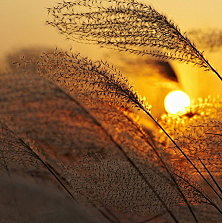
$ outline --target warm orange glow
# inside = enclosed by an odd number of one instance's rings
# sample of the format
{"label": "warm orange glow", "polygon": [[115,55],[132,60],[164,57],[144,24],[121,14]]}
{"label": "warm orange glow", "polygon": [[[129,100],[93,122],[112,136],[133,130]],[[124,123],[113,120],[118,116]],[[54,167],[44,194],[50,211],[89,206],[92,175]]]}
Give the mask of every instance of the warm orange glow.
{"label": "warm orange glow", "polygon": [[187,107],[190,105],[190,99],[188,95],[185,92],[178,90],[170,92],[165,98],[164,103],[165,108],[168,113],[175,114],[182,111]]}

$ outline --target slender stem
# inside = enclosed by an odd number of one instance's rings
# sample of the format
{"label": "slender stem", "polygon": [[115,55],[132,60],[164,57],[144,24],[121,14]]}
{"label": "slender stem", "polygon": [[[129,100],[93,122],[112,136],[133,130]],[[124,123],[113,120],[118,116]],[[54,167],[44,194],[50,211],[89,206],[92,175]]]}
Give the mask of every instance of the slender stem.
{"label": "slender stem", "polygon": [[162,164],[166,170],[167,172],[170,176],[176,186],[177,189],[181,195],[183,199],[188,207],[188,208],[196,223],[198,223],[198,221],[195,214],[194,213],[184,194],[180,188],[176,180],[173,175],[170,171],[169,169],[159,154],[154,146],[146,140],[146,141],[151,147]]}
{"label": "slender stem", "polygon": [[222,82],[222,77],[220,75],[211,65],[208,61],[209,60],[206,60],[202,54],[197,50],[195,49],[197,48],[193,47],[193,44],[192,46],[198,55],[202,58],[209,68],[211,70],[212,70],[218,77]]}
{"label": "slender stem", "polygon": [[190,186],[204,197],[209,203],[209,205],[211,205],[217,210],[218,210],[219,213],[222,214],[222,210],[209,198],[205,195],[204,194],[203,192],[202,192],[197,188],[193,186],[190,182],[179,175],[175,173],[174,173],[175,175],[184,181]]}
{"label": "slender stem", "polygon": [[77,100],[73,97],[71,96],[63,90],[59,88],[56,90],[60,91],[82,108],[91,118],[95,124],[101,128],[114,145],[118,146],[117,147],[125,157],[127,160],[131,165],[138,173],[148,186],[153,192],[163,206],[167,211],[174,221],[174,222],[179,223],[179,222],[172,212],[171,211],[167,206],[166,204],[159,195],[156,191],[155,189],[149,182],[137,166],[135,162],[131,159],[121,146],[117,143],[109,133],[97,119]]}
{"label": "slender stem", "polygon": [[39,160],[46,168],[55,178],[60,184],[64,189],[70,196],[75,202],[76,200],[73,195],[65,185],[59,178],[54,171],[53,168],[44,161],[43,160],[36,152],[34,152],[30,146],[23,141],[23,139],[19,138],[18,138],[23,145]]}
{"label": "slender stem", "polygon": [[184,40],[186,44],[187,44],[191,47],[194,52],[199,58],[200,59],[205,63],[210,70],[216,74],[221,81],[222,81],[222,77],[220,75],[212,66],[199,50],[197,50],[197,49],[192,42],[180,33],[174,25],[168,22],[172,29],[175,29],[180,37]]}
{"label": "slender stem", "polygon": [[166,212],[159,214],[148,219],[140,222],[138,223],[145,223],[150,222],[164,215],[165,213]]}
{"label": "slender stem", "polygon": [[145,109],[140,103],[139,106],[154,122],[164,133],[176,147],[183,155],[187,160],[194,168],[197,172],[203,179],[214,192],[222,201],[222,198],[214,188],[207,180],[203,175],[193,163],[190,159],[184,152],[177,144],[172,138],[166,131],[154,118],[147,109]]}
{"label": "slender stem", "polygon": [[109,222],[114,223],[119,223],[119,219],[118,222],[115,221],[110,218],[110,216],[101,209],[99,208],[97,208],[99,211]]}
{"label": "slender stem", "polygon": [[200,161],[204,168],[207,172],[217,187],[222,194],[222,189],[221,188],[214,177],[206,166],[200,158],[198,156],[198,160]]}
{"label": "slender stem", "polygon": [[[156,149],[155,144],[154,142],[150,143],[150,142],[147,138],[146,134],[144,134],[144,133],[140,128],[136,126],[137,129],[141,134],[145,141],[152,149],[160,161],[174,183],[177,189],[181,195],[183,199],[188,207],[188,208],[196,223],[198,223],[198,221],[191,207],[182,191],[179,186],[175,178],[169,169],[166,164],[163,160],[161,156],[159,154]],[[134,124],[130,118],[128,116],[127,119],[133,124]]]}
{"label": "slender stem", "polygon": [[207,62],[207,63],[212,71],[216,74],[221,81],[222,81],[222,78],[218,72]]}
{"label": "slender stem", "polygon": [[221,81],[222,81],[222,77],[220,75],[211,65],[208,61],[209,60],[205,59],[203,55],[195,48],[191,42],[188,43],[188,41],[186,41],[193,49],[197,54],[198,56],[202,58],[202,59],[206,64],[209,68],[211,70],[216,74]]}
{"label": "slender stem", "polygon": [[[108,208],[105,207],[105,205],[103,205],[105,210],[106,210],[108,214],[110,214],[113,218],[115,220],[112,220],[116,223],[121,223],[119,219],[118,220],[117,216],[115,216],[113,212]],[[100,208],[100,210],[101,210],[101,209]]]}

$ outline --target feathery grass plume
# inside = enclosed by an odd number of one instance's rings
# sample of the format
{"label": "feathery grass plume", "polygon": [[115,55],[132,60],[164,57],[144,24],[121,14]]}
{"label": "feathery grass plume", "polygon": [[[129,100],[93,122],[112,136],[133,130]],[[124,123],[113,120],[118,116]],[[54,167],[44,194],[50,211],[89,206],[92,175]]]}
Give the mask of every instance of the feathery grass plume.
{"label": "feathery grass plume", "polygon": [[[174,138],[182,148],[187,151],[189,155],[195,159],[198,157],[203,160],[206,165],[210,165],[210,167],[214,174],[218,176],[218,180],[221,181],[222,161],[221,153],[220,152],[222,148],[222,141],[221,137],[222,127],[222,100],[219,96],[217,97],[209,97],[205,99],[200,99],[187,109],[187,111],[178,115],[166,115],[162,116],[161,123],[164,127]],[[165,143],[169,146],[170,144],[164,135],[162,135],[161,141]],[[204,172],[204,168],[202,167],[200,172]],[[177,156],[178,159],[181,156]]]}
{"label": "feathery grass plume", "polygon": [[[111,108],[109,105],[108,108],[104,107],[104,102],[102,108],[99,112],[97,106],[100,107],[99,102],[98,94],[91,103],[90,103],[92,107],[90,111],[94,110],[93,114],[95,114],[95,110],[97,107],[97,117],[98,119],[98,114],[100,114],[100,121],[101,119],[101,114],[103,114],[103,125],[104,123],[104,117],[106,113],[106,121],[108,121],[109,119],[109,130],[113,124],[118,130],[118,132],[114,135],[118,135],[119,134],[123,136],[119,137],[119,141],[122,141],[122,144],[129,154],[130,149],[134,149],[133,159],[134,160],[136,159],[137,163],[139,163],[140,168],[144,169],[143,172],[147,171],[147,175],[149,172],[149,176],[155,177],[157,179],[154,181],[159,181],[157,177],[154,175],[159,174],[154,170],[156,169],[151,168],[150,164],[154,163],[153,154],[148,151],[150,150],[147,150],[147,144],[145,148],[144,148],[143,141],[138,137],[138,133],[133,129],[130,129],[130,127],[129,122],[124,123],[124,116],[119,111],[118,115],[116,110],[115,112],[114,109],[110,110]],[[53,76],[51,72],[59,73],[57,69],[61,69],[66,75],[66,77],[68,77],[70,73],[74,74],[75,72],[74,67],[76,70],[76,72],[80,72],[79,67],[80,66],[75,67],[74,64],[76,63],[69,63],[72,65],[72,70],[66,70],[66,69],[71,67],[62,67],[60,63],[56,63],[61,60],[62,55],[57,53],[55,54],[51,54],[51,59],[46,62],[48,63],[44,63],[45,66],[43,66],[42,62],[46,60],[41,61],[40,66],[38,69],[41,74],[51,79],[53,78]],[[141,157],[141,150],[142,150],[144,149],[145,157],[147,157],[146,162],[140,162],[145,158]],[[124,129],[128,131],[128,137],[126,134],[122,134],[120,129]],[[67,82],[67,80],[66,79],[66,83],[70,83],[70,87],[74,81],[75,84],[77,82],[72,79]],[[47,64],[50,68],[53,63],[54,65],[52,70],[47,70],[46,65],[47,67]],[[149,171],[144,165],[145,163],[149,163]],[[140,151],[140,155],[136,157],[136,153],[135,152],[137,149],[137,154],[139,150]],[[63,54],[66,58],[70,62],[70,58],[68,58],[67,54]],[[62,82],[63,78],[60,72],[61,77],[60,80],[60,85]],[[113,116],[112,115],[116,115],[117,117],[115,121]],[[47,59],[49,59],[50,57],[50,53],[48,56],[47,54]],[[136,144],[137,141],[141,143],[138,145]],[[78,93],[78,89],[74,88],[71,89],[75,89]],[[134,147],[132,145],[136,146],[136,148],[132,148]],[[131,139],[130,142],[127,138]],[[87,92],[90,89],[86,89]],[[80,91],[78,95],[81,95]],[[136,141],[132,143],[133,142],[131,140]],[[89,108],[89,105],[86,107]],[[30,63],[28,64],[32,64],[34,63]],[[169,188],[168,191],[170,191]],[[147,207],[149,207],[148,204]],[[78,79],[78,74],[77,77]],[[67,85],[66,88],[68,87]]]}
{"label": "feathery grass plume", "polygon": [[[178,115],[174,116],[168,115],[162,117],[161,124],[174,138],[177,143],[189,156],[198,168],[208,179],[213,181],[219,192],[217,193],[221,194],[221,187],[222,183],[221,179],[222,163],[221,151],[222,147],[222,142],[221,137],[222,127],[221,129],[222,123],[221,121],[222,117],[222,101],[220,97],[216,97],[214,98],[210,97],[204,100],[200,100],[193,104],[185,113]],[[163,134],[160,140],[169,148],[169,152],[174,155],[173,162],[176,169],[181,169],[181,163],[185,172],[197,177],[195,172],[186,164],[188,163],[182,161],[180,156],[176,150],[172,150],[172,145],[166,137]],[[220,204],[222,200],[218,200],[218,204]],[[180,165],[177,166],[178,162]]]}
{"label": "feathery grass plume", "polygon": [[[79,72],[79,67],[75,67],[75,60],[72,59],[76,56],[65,53],[58,54],[54,52],[51,57],[45,64],[51,64],[50,61],[54,61],[54,64],[58,64],[58,61],[62,62],[58,67],[59,69],[63,69],[63,73],[66,74],[66,78],[60,77],[61,78],[57,83],[61,81],[63,86],[67,88],[78,97],[80,97],[82,91],[83,97],[79,100],[83,101],[87,100],[90,95],[90,101],[93,100],[95,104],[91,102],[87,107],[91,110],[93,110],[95,115],[98,117],[103,113],[102,118],[103,122],[105,117],[106,119],[106,114],[104,117],[104,109],[106,113],[111,113],[110,107],[106,111],[103,105],[101,110],[97,108],[99,100],[104,102],[104,95],[105,97],[105,104],[110,100],[106,98],[114,97],[112,92],[110,95],[109,85],[110,87],[109,78],[104,81],[104,77],[110,75],[109,71],[113,72],[112,78],[116,76],[121,78],[120,74],[113,68],[112,69],[106,64],[105,68],[101,66],[105,63],[93,67],[95,68],[89,69],[91,73],[95,72],[93,76],[90,74],[86,73],[81,77],[77,75],[77,77],[74,75]],[[137,108],[138,107],[142,109],[152,117],[152,115],[145,109],[140,101],[130,99],[130,96],[125,96],[129,98],[122,98],[120,96],[120,100],[127,99],[125,103],[128,103],[128,100],[132,100],[131,102],[135,103]],[[111,86],[118,85],[114,88],[118,89],[117,94],[124,94],[120,92],[126,88],[118,87],[126,80],[119,81],[119,78],[117,82],[111,82]],[[52,66],[53,68],[45,72],[55,80],[54,78],[56,73],[62,76],[58,71],[57,73],[56,66]],[[105,89],[106,92],[103,92],[101,96],[96,94],[88,88],[88,85],[92,87],[94,91],[100,92],[101,90]],[[97,76],[100,78],[96,78],[96,82],[93,77],[99,75],[95,73],[101,73],[99,69],[101,69],[104,71],[102,76]],[[84,68],[88,64],[92,65],[92,61],[88,61],[84,58],[85,63]],[[77,82],[81,87],[80,91],[77,86],[75,86],[76,82],[75,78],[79,79]],[[109,120],[114,120],[113,116],[111,119],[108,115],[108,126],[113,123],[109,121]],[[81,86],[81,78],[84,82],[85,87]],[[65,81],[70,86],[63,85]],[[46,54],[46,57],[50,58],[50,54]],[[70,62],[71,67],[67,64],[67,60],[69,64]],[[188,162],[185,157],[184,162]],[[98,86],[94,86],[94,81],[97,85]],[[136,136],[132,137],[132,138],[136,139]],[[56,55],[57,59],[54,59]],[[69,75],[71,79],[69,81]],[[86,78],[88,82],[85,82]],[[64,65],[62,68],[62,63]],[[104,85],[106,85],[104,89]],[[116,110],[114,113],[116,114]],[[97,110],[97,112],[94,111]],[[114,90],[116,89],[111,89]]]}
{"label": "feathery grass plume", "polygon": [[[134,222],[138,222],[139,220],[165,212],[167,207],[170,212],[177,212],[173,215],[180,215],[184,207],[180,206],[178,212],[178,203],[180,204],[181,199],[171,182],[159,171],[151,157],[146,158],[151,162],[145,162],[143,157],[135,151],[128,155],[142,171],[143,177],[137,173],[139,173],[129,162],[118,149],[119,145],[106,131],[90,114],[85,111],[78,102],[62,90],[38,75],[30,75],[28,71],[25,73],[10,74],[10,73],[0,75],[1,91],[1,106],[0,115],[1,119],[35,151],[49,164],[68,185],[69,190],[78,201],[83,201],[94,204],[98,208],[106,207],[115,213],[121,220],[121,213],[129,216]],[[132,142],[132,137],[137,135],[135,131],[127,133],[128,127],[125,123],[121,123],[121,119],[117,119],[120,124],[119,129],[116,135],[119,135],[128,153],[131,147],[126,147],[132,145],[139,149],[149,150],[148,146],[144,147],[142,139],[139,136]],[[171,219],[167,213],[163,217],[163,219]],[[118,123],[112,123],[117,127]],[[131,133],[135,134],[131,137]],[[147,183],[143,179],[147,179]],[[124,129],[120,126],[123,125]]]}
{"label": "feathery grass plume", "polygon": [[9,59],[11,61],[18,61],[14,64],[20,65],[13,69],[22,71],[35,70],[41,75],[55,82],[69,90],[69,93],[82,100],[87,100],[90,105],[91,98],[97,98],[98,103],[114,104],[125,109],[133,108],[138,108],[142,105],[149,113],[151,106],[146,101],[146,99],[141,97],[138,93],[134,91],[132,86],[128,82],[127,78],[122,75],[119,71],[105,62],[101,61],[92,61],[86,57],[83,57],[78,54],[73,54],[58,50],[41,53],[38,57],[34,56],[33,58],[31,53],[25,51],[21,53],[27,56],[19,59],[15,56]]}
{"label": "feathery grass plume", "polygon": [[[159,166],[154,154],[140,136],[130,124],[123,114],[123,111],[115,109],[114,104],[109,102],[111,98],[116,96],[113,93],[107,92],[108,83],[102,79],[104,75],[110,75],[104,67],[98,66],[92,66],[90,61],[77,55],[70,56],[66,53],[57,51],[48,53],[37,59],[29,58],[22,58],[23,62],[15,70],[21,69],[23,72],[27,69],[36,70],[40,75],[48,78],[61,86],[83,103],[86,108],[108,129],[110,134],[114,135],[114,140],[126,151],[126,155],[130,157],[130,159],[134,161],[141,171],[150,177],[144,182],[145,177],[141,178],[137,171],[133,170],[130,166],[128,162],[119,160],[121,156],[117,157],[110,156],[110,160],[103,155],[95,157],[89,154],[84,156],[84,161],[76,162],[70,167],[62,167],[69,173],[67,177],[71,180],[75,180],[72,170],[79,172],[87,166],[91,166],[94,178],[102,179],[98,181],[94,192],[91,191],[89,197],[89,191],[92,180],[90,177],[84,180],[84,186],[79,185],[89,198],[94,200],[94,202],[100,200],[107,207],[113,208],[126,213],[132,217],[144,216],[158,214],[166,211],[156,196],[160,196],[168,205],[176,207],[180,198],[178,193],[167,178],[158,170]],[[100,183],[106,184],[108,180],[108,187],[110,187],[110,179],[114,180],[115,184],[122,193],[117,196],[115,190],[109,192],[108,197],[98,195]],[[122,97],[116,98],[117,105],[126,108],[130,105],[126,99],[126,94]],[[128,182],[126,190],[124,180],[130,170],[130,178],[135,178],[136,186]],[[113,87],[112,84],[117,84],[114,80],[110,83],[111,89],[123,90],[128,89],[128,85],[121,85],[121,87]],[[136,187],[140,186],[145,187],[146,183],[151,184],[153,189],[147,188],[142,189],[142,196],[137,191]],[[125,166],[124,171],[116,172],[113,173],[113,164],[117,168],[121,166],[120,170]],[[125,191],[130,191],[131,186],[134,191],[129,198]],[[114,76],[118,76],[118,84],[124,82],[115,72]],[[165,193],[162,189],[163,185],[168,192],[167,197]],[[156,195],[152,194],[151,190],[158,191]],[[93,164],[95,158],[100,163]],[[97,72],[98,78],[93,77]],[[94,93],[100,90],[100,94]],[[87,184],[89,189],[84,188]],[[111,174],[105,175],[111,171]],[[172,201],[168,196],[170,194]],[[112,174],[116,177],[112,178]],[[147,197],[146,201],[143,197]],[[101,94],[102,89],[104,92]],[[71,155],[69,152],[67,155]],[[155,210],[153,208],[154,204]]]}
{"label": "feathery grass plume", "polygon": [[207,30],[195,29],[197,30],[192,30],[188,32],[188,35],[197,43],[198,47],[199,47],[205,50],[213,51],[220,50],[222,46],[222,30],[214,29]]}
{"label": "feathery grass plume", "polygon": [[182,35],[178,27],[173,24],[173,22],[169,20],[150,6],[133,0],[107,0],[77,0],[73,2],[67,1],[59,3],[52,8],[48,8],[48,12],[50,17],[47,24],[57,28],[61,34],[65,35],[67,39],[89,43],[95,43],[104,46],[120,50],[142,55],[146,54],[166,60],[177,60],[188,63],[192,63],[204,68],[206,70],[211,70],[222,80],[220,75],[204,57],[202,53],[198,51],[194,44],[184,35]]}
{"label": "feathery grass plume", "polygon": [[[111,69],[107,64],[104,68],[102,63],[97,62],[97,66],[92,66],[92,61],[82,58],[78,55],[73,55],[58,51],[46,53],[41,58],[29,61],[27,65],[36,63],[37,70],[40,75],[48,78],[58,84],[65,89],[72,95],[78,98],[90,111],[93,115],[97,117],[108,130],[110,132],[114,135],[116,140],[122,145],[124,149],[127,149],[127,153],[131,155],[134,150],[141,155],[137,156],[133,155],[133,158],[139,166],[145,172],[147,172],[146,163],[152,163],[157,159],[150,151],[150,149],[147,150],[147,140],[145,146],[145,148],[139,136],[138,129],[134,128],[124,116],[121,111],[116,110],[112,105],[117,105],[117,106],[121,105],[125,107],[124,104],[128,103],[125,97],[121,98],[122,102],[121,104],[117,100],[117,104],[113,103],[110,105],[109,101],[113,97],[114,93],[110,93],[108,79],[103,80],[105,75],[110,76],[109,70]],[[113,84],[117,85],[121,85],[122,81],[114,82],[112,79],[111,85],[113,90],[118,89],[124,89],[126,88],[117,87],[113,88]],[[113,76],[118,76],[118,74],[112,69]],[[26,66],[25,63],[29,60],[25,58],[23,65]],[[94,92],[104,92],[100,95]],[[167,157],[167,153],[160,155]],[[196,201],[201,197],[199,192],[199,197]],[[151,174],[150,169],[149,170],[149,175]],[[190,191],[193,187],[189,187]],[[127,130],[127,133],[122,133]],[[129,141],[125,139],[132,139]],[[142,139],[144,136],[142,133]],[[105,88],[103,87],[105,83]]]}
{"label": "feathery grass plume", "polygon": [[0,211],[1,221],[10,222],[36,222],[36,219],[48,222],[60,222],[64,221],[69,222],[72,218],[81,219],[85,222],[96,222],[100,221],[95,211],[89,212],[88,208],[83,207],[69,199],[64,192],[62,185],[52,171],[40,157],[26,144],[19,138],[4,124],[0,121],[0,186],[1,190],[0,203]]}

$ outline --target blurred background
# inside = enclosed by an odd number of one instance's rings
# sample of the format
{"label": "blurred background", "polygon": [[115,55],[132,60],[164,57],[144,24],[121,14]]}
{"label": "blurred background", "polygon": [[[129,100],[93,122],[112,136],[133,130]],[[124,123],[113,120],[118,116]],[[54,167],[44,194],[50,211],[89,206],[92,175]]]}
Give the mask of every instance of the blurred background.
{"label": "blurred background", "polygon": [[[122,52],[111,50],[107,50],[98,46],[85,44],[80,44],[66,40],[65,37],[59,34],[56,29],[46,25],[47,15],[47,8],[55,5],[58,1],[50,1],[40,0],[36,1],[24,0],[1,0],[0,15],[0,20],[1,34],[0,38],[1,44],[0,58],[1,70],[4,70],[6,60],[8,55],[25,48],[41,49],[42,48],[60,48],[66,50],[72,49],[73,52],[79,52],[83,55],[95,60],[100,59],[104,59],[121,70],[123,74],[127,76],[132,84],[141,95],[146,97],[148,101],[152,106],[152,112],[154,116],[158,118],[164,111],[164,97],[171,91],[180,89],[184,91],[193,99],[200,97],[206,97],[209,95],[222,95],[221,81],[211,72],[206,72],[192,65],[183,64],[176,62],[165,62],[157,61],[147,56],[137,56]],[[187,32],[189,37],[189,31],[200,29],[207,30],[216,29],[221,30],[222,12],[222,0],[216,0],[212,1],[208,0],[183,1],[173,0],[140,0],[152,5],[157,10],[165,15],[181,28],[181,32]],[[205,50],[204,55],[219,72],[222,73],[222,67],[221,58],[222,60],[221,47],[213,51],[201,48],[200,42],[195,42],[201,51]]]}

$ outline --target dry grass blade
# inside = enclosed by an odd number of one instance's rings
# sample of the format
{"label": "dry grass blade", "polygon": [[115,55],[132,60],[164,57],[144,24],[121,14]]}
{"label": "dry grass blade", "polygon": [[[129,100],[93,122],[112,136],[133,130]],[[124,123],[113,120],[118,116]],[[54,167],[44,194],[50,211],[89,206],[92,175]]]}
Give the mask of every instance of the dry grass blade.
{"label": "dry grass blade", "polygon": [[69,90],[69,93],[82,100],[88,100],[89,104],[91,99],[96,97],[100,103],[104,103],[112,105],[114,104],[126,109],[133,108],[131,107],[138,108],[142,105],[148,111],[150,111],[150,107],[144,98],[141,97],[138,93],[134,91],[132,86],[128,82],[127,78],[122,75],[119,71],[105,62],[101,61],[96,61],[94,62],[87,58],[83,57],[78,54],[73,54],[57,50],[53,51],[49,51],[45,53],[40,53],[39,57],[34,56],[32,59],[32,52],[24,52],[20,54],[26,53],[26,57],[22,58],[15,57],[10,59],[16,61],[15,66],[13,69],[25,72],[33,69],[41,75],[49,79],[54,81]]}
{"label": "dry grass blade", "polygon": [[59,222],[63,221],[70,222],[74,217],[77,221],[81,219],[85,222],[92,223],[98,222],[98,218],[94,216],[85,208],[74,202],[67,197],[63,190],[64,186],[46,165],[44,161],[33,152],[29,146],[16,136],[13,132],[9,130],[7,126],[1,122],[0,127],[0,185],[1,189],[0,204],[0,213],[2,222],[8,222],[12,223],[17,222],[39,222],[40,218],[44,222]]}
{"label": "dry grass blade", "polygon": [[[178,116],[169,116],[163,117],[161,123],[166,130],[172,135],[177,142],[180,147],[187,153],[194,164],[207,179],[209,183],[211,178],[220,191],[221,177],[221,170],[222,166],[221,157],[221,138],[220,134],[221,130],[222,101],[220,97],[216,97],[214,98],[210,97],[206,99],[198,101],[191,106],[187,112]],[[172,150],[172,145],[164,136],[160,140],[168,147],[170,148],[172,154],[175,154],[173,160],[176,168],[182,169],[180,164],[177,168],[176,166],[179,161],[183,166],[184,172],[189,173],[195,177],[195,174],[189,167],[185,162],[182,164],[181,156],[175,151],[177,150]],[[214,198],[216,203],[221,204],[221,195],[214,189],[213,189],[217,195],[220,199],[218,202],[215,196]],[[211,133],[215,133],[213,135],[207,133]],[[212,196],[211,192],[208,194]]]}
{"label": "dry grass blade", "polygon": [[[210,166],[211,171],[216,177],[217,181],[221,182],[221,177],[220,175],[222,167],[221,146],[221,138],[220,134],[222,130],[221,126],[222,108],[222,101],[221,97],[210,97],[203,100],[198,101],[191,106],[187,112],[182,114],[178,116],[163,116],[161,123],[166,130],[175,138],[182,149],[189,153],[191,158],[200,169],[202,173],[206,174],[206,171],[200,163],[198,157],[201,159],[206,166]],[[188,165],[183,167],[186,168],[186,172],[190,172]],[[170,146],[169,140],[165,145]],[[165,135],[160,141],[164,141]],[[176,158],[180,159],[180,155]],[[177,129],[177,131],[173,130]]]}
{"label": "dry grass blade", "polygon": [[78,0],[73,2],[62,2],[53,7],[48,9],[50,18],[47,23],[57,28],[61,34],[64,34],[68,39],[85,42],[89,42],[116,49],[142,55],[146,54],[166,60],[177,60],[188,63],[192,63],[204,68],[206,70],[211,70],[222,80],[220,75],[210,64],[204,57],[202,53],[198,51],[194,44],[184,35],[182,35],[178,27],[174,25],[172,21],[169,20],[150,6],[133,0],[128,1],[122,0],[107,1],[105,0],[88,0],[80,1]]}
{"label": "dry grass blade", "polygon": [[221,194],[222,192],[222,188],[221,187],[215,179],[211,172],[210,172],[209,168],[206,167],[206,166],[200,158],[197,159],[201,162],[201,164],[209,175],[216,186],[220,192]]}
{"label": "dry grass blade", "polygon": [[[130,149],[125,145],[124,149],[127,150],[127,155],[136,162],[136,166],[139,166],[140,172],[146,170],[147,178],[143,172],[140,176],[137,170],[130,164],[128,159],[119,150],[117,140],[110,137],[98,122],[95,121],[74,99],[52,84],[37,75],[33,75],[18,73],[16,75],[12,74],[1,74],[0,81],[4,87],[1,88],[1,103],[0,118],[12,129],[43,158],[58,174],[66,182],[68,182],[69,190],[78,201],[90,203],[94,204],[98,209],[105,207],[109,209],[119,218],[123,218],[120,213],[124,213],[133,219],[131,222],[164,212],[165,208],[163,204],[167,202],[166,207],[172,212],[177,206],[178,201],[180,198],[168,179],[164,177],[158,169],[157,162],[149,157],[150,162],[145,162],[138,150],[130,153]],[[122,135],[123,143],[132,144],[132,141],[120,129],[116,134]],[[164,193],[162,187],[167,188],[168,194]],[[119,120],[118,126],[125,124]],[[168,219],[170,215],[166,215],[162,218]],[[139,145],[143,146],[141,140]],[[147,145],[145,149],[149,152]],[[175,198],[169,202],[171,197]],[[150,187],[147,186],[146,179]],[[160,201],[160,197],[165,202]],[[134,131],[133,134],[138,135]],[[154,183],[151,179],[155,179]]]}
{"label": "dry grass blade", "polygon": [[[48,78],[52,80],[78,99],[85,105],[90,112],[94,116],[103,124],[109,133],[115,136],[114,137],[115,141],[119,142],[122,147],[127,151],[127,155],[131,157],[132,150],[138,152],[143,151],[144,156],[150,156],[150,159],[145,159],[145,163],[152,163],[157,158],[148,150],[142,147],[142,143],[138,146],[134,147],[134,143],[126,144],[126,137],[119,137],[118,133],[125,131],[129,132],[129,136],[133,139],[133,143],[138,137],[138,129],[132,127],[128,119],[124,121],[126,119],[120,110],[116,110],[115,107],[124,108],[130,107],[136,103],[136,107],[144,106],[137,100],[134,100],[128,103],[127,96],[129,94],[123,94],[120,92],[131,87],[121,87],[124,81],[118,73],[111,67],[101,62],[94,63],[86,58],[83,58],[78,55],[73,55],[58,51],[53,52],[48,52],[40,57],[34,58],[26,57],[19,67],[21,70],[30,69],[29,66],[34,67],[40,75]],[[107,83],[108,78],[103,78],[110,75],[113,77],[112,84]],[[140,155],[136,161],[138,165],[144,158]],[[113,93],[113,89],[119,89],[117,94]],[[118,92],[122,94],[118,97],[117,98]],[[108,90],[111,85],[112,91]],[[113,83],[118,86],[113,87]],[[135,158],[135,153],[133,156],[133,161]],[[130,94],[130,96],[135,94],[136,93]],[[121,125],[125,126],[122,129]],[[143,170],[147,172],[147,169]],[[198,196],[202,193],[198,193]],[[118,81],[114,80],[118,79]],[[121,95],[125,96],[121,97]],[[147,141],[146,146],[147,148]]]}

